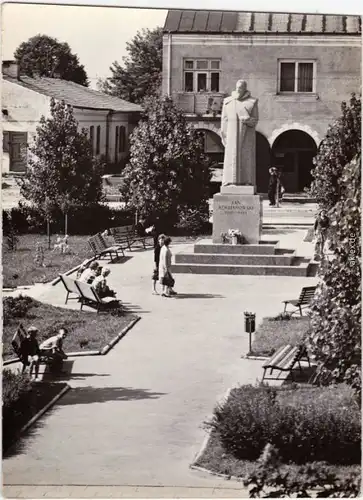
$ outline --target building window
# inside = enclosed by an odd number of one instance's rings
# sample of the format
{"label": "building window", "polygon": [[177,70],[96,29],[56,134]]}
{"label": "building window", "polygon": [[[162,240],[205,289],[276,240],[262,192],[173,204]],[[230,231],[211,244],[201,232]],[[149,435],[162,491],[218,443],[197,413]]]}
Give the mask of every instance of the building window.
{"label": "building window", "polygon": [[93,153],[94,147],[94,126],[91,126],[90,129],[90,140],[92,151]]}
{"label": "building window", "polygon": [[279,92],[308,93],[315,92],[316,72],[316,66],[315,61],[301,61],[285,60],[283,61],[279,61]]}
{"label": "building window", "polygon": [[99,155],[100,153],[100,141],[101,129],[100,125],[97,126],[96,139],[96,155]]}
{"label": "building window", "polygon": [[125,152],[125,138],[126,140],[125,132],[125,128],[124,126],[120,126],[119,129],[119,150],[118,148],[119,153],[121,153]]}
{"label": "building window", "polygon": [[221,61],[216,59],[186,59],[184,62],[184,92],[219,92],[220,86],[220,81]]}

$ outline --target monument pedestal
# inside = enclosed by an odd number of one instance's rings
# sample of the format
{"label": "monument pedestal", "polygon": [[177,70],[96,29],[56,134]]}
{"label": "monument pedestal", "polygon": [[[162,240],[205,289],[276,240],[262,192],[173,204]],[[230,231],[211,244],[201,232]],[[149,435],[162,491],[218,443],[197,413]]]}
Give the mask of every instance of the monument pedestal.
{"label": "monument pedestal", "polygon": [[261,238],[262,226],[262,199],[260,195],[254,194],[254,186],[226,186],[222,191],[213,197],[213,243],[222,243],[221,233],[228,233],[228,229],[237,229],[241,232],[244,243],[253,244],[258,244]]}

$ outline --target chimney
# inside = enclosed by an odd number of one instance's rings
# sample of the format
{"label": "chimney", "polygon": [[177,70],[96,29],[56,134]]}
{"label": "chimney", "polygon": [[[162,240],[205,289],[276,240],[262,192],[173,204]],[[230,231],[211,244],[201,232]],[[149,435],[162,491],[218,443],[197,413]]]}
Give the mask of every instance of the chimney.
{"label": "chimney", "polygon": [[4,60],[2,63],[2,75],[7,76],[15,79],[19,79],[19,66],[17,62],[12,60]]}

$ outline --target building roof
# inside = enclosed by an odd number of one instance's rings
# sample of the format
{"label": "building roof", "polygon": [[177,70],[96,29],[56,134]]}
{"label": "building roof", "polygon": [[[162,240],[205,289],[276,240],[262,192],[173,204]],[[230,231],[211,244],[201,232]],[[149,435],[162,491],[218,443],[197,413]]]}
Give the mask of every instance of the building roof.
{"label": "building roof", "polygon": [[3,78],[8,81],[18,84],[41,94],[60,100],[64,100],[65,103],[77,108],[84,108],[102,110],[111,110],[121,112],[139,112],[142,110],[141,106],[129,102],[113,96],[108,95],[93,89],[88,88],[72,82],[60,79],[43,77],[37,78],[33,78],[26,76],[20,76],[20,79],[12,78],[4,74]]}
{"label": "building roof", "polygon": [[277,34],[339,34],[356,35],[361,34],[361,17],[352,15],[312,14],[248,12],[239,12],[192,10],[169,10],[167,16],[164,27],[164,32],[179,33],[222,33]]}

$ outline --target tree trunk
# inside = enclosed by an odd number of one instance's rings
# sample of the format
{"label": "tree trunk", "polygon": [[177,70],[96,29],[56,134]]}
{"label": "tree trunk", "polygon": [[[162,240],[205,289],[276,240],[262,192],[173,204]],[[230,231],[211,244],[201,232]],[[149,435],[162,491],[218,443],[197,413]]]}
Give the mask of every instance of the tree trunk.
{"label": "tree trunk", "polygon": [[48,248],[50,251],[51,247],[51,243],[50,226],[50,222],[48,218],[47,220],[47,228],[48,244]]}
{"label": "tree trunk", "polygon": [[65,213],[65,235],[69,234],[68,233],[68,215],[69,214]]}

